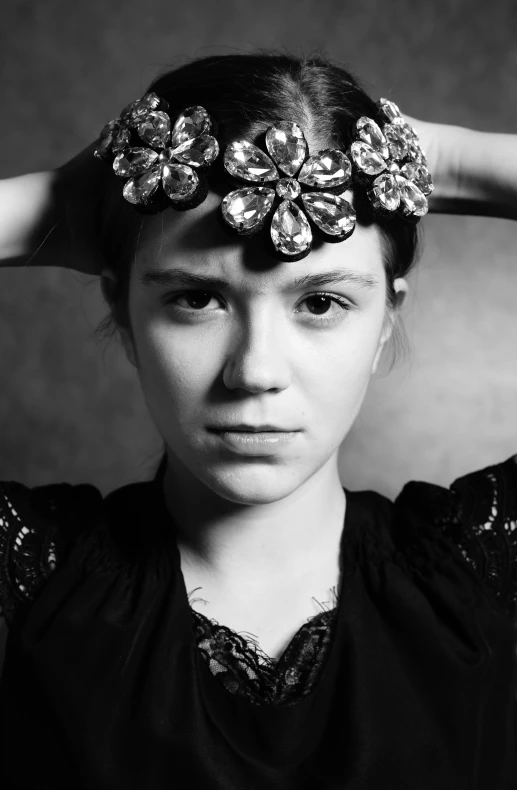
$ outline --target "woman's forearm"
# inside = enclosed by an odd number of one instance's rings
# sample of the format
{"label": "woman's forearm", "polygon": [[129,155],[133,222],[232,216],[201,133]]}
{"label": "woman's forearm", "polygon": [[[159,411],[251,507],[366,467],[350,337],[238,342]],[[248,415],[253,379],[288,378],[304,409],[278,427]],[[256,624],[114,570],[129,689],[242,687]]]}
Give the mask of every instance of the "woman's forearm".
{"label": "woman's forearm", "polygon": [[0,265],[60,265],[67,256],[68,237],[58,217],[53,197],[54,173],[50,171],[34,173],[7,179],[0,180]]}
{"label": "woman's forearm", "polygon": [[436,188],[430,199],[430,210],[434,212],[498,217],[517,220],[517,135],[480,132],[461,127],[437,125],[439,129],[440,144],[439,177]]}

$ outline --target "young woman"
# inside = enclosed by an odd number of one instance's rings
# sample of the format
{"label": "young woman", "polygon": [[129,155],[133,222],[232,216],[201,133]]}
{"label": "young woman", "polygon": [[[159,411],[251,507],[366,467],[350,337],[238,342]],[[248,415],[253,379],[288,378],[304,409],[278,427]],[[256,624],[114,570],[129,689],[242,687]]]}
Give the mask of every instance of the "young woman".
{"label": "young woman", "polygon": [[138,376],[166,451],[154,481],[127,485],[103,498],[95,486],[59,484],[33,488],[7,481],[0,489],[0,600],[8,633],[0,696],[1,788],[114,788],[337,789],[501,790],[517,786],[517,711],[515,613],[517,598],[517,457],[468,475],[445,487],[411,481],[394,502],[375,492],[347,490],[338,475],[338,450],[358,414],[372,374],[394,329],[417,248],[417,221],[429,210],[517,218],[517,144],[515,136],[482,133],[404,118],[392,102],[371,100],[349,73],[319,58],[306,59],[262,54],[201,59],[157,79],[144,98],[124,110],[94,145],[55,173],[36,173],[0,183],[0,252],[5,265],[61,265],[100,275],[111,318]]}

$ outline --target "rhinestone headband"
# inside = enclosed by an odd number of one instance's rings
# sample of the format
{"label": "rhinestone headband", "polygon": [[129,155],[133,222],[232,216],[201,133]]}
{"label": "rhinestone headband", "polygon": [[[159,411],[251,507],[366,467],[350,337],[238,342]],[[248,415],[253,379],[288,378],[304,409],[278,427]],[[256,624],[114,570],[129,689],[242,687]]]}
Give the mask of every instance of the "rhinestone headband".
{"label": "rhinestone headband", "polygon": [[[415,223],[429,211],[427,197],[434,187],[416,131],[406,122],[395,103],[383,98],[376,103],[383,128],[373,119],[363,115],[354,125],[354,139],[347,152],[328,148],[311,155],[301,126],[284,119],[268,128],[265,137],[265,151],[247,140],[232,141],[227,147],[224,156],[224,169],[239,187],[226,195],[221,204],[222,217],[227,228],[243,236],[253,235],[263,229],[271,216],[270,235],[275,255],[287,260],[299,260],[310,253],[314,231],[330,242],[342,242],[355,230],[356,213],[343,193],[355,183],[365,189],[374,214]],[[192,106],[183,111],[173,125],[167,111],[168,104],[154,93],[148,93],[141,99],[128,105],[119,117],[104,127],[95,156],[112,163],[114,172],[127,180],[123,189],[123,198],[141,208],[163,205],[163,198],[176,208],[194,208],[206,198],[207,186],[201,174],[217,159],[219,152],[214,121],[202,106]]]}

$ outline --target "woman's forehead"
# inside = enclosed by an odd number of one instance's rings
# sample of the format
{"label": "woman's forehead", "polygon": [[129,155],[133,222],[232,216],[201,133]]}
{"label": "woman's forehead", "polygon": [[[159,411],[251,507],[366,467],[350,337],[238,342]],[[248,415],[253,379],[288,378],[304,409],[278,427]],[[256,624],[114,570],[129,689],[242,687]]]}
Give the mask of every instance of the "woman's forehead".
{"label": "woman's forehead", "polygon": [[184,211],[165,210],[160,214],[144,218],[135,259],[139,275],[147,271],[166,270],[172,268],[227,279],[247,279],[279,282],[330,271],[346,270],[355,272],[374,282],[384,282],[384,269],[380,234],[374,224],[368,227],[357,224],[353,234],[343,242],[329,243],[314,237],[311,253],[300,261],[278,261],[265,252],[264,235],[269,233],[269,225],[253,237],[241,237],[229,234],[224,228],[219,216],[221,196],[210,191],[206,200],[195,209]]}

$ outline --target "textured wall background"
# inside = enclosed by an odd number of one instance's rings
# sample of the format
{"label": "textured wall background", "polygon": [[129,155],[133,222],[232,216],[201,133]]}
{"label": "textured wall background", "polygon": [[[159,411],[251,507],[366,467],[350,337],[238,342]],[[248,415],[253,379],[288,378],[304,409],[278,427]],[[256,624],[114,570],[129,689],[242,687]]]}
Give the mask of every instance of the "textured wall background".
{"label": "textured wall background", "polygon": [[[184,58],[271,46],[306,52],[319,48],[359,73],[373,97],[390,96],[412,116],[491,131],[517,133],[517,7],[514,0],[418,2],[414,0],[261,0],[117,1],[3,0],[0,38],[0,112],[1,116],[0,175],[4,177],[59,165],[95,137],[102,125],[141,92],[159,70]],[[412,348],[409,356],[388,375],[374,380],[361,413],[342,450],[342,479],[351,488],[373,488],[393,497],[410,478],[448,484],[459,475],[504,459],[517,451],[517,223],[495,219],[435,216],[424,219],[424,255],[412,280],[413,292],[404,313]],[[148,417],[136,377],[116,342],[106,349],[96,343],[92,331],[105,312],[96,279],[58,268],[17,270],[9,267],[0,274],[0,349],[3,374],[0,399],[1,441],[0,479],[17,479],[30,485],[61,481],[94,483],[104,491],[151,475],[160,451],[160,441]]]}

